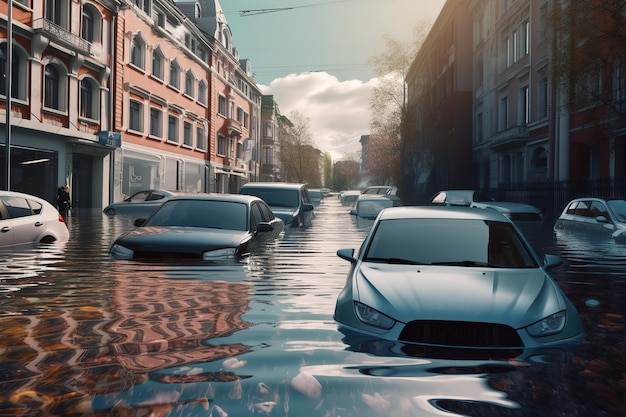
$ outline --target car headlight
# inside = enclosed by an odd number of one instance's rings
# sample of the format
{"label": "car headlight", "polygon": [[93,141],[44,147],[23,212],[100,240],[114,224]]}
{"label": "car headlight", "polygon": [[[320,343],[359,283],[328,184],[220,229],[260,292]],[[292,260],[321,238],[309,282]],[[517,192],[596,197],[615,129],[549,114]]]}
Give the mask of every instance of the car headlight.
{"label": "car headlight", "polygon": [[126,247],[119,244],[113,244],[111,248],[110,249],[110,254],[114,257],[120,259],[132,259],[134,255],[134,251]]}
{"label": "car headlight", "polygon": [[564,329],[566,321],[566,311],[562,311],[551,315],[527,327],[527,330],[531,336],[536,337],[552,335],[560,332]]}
{"label": "car headlight", "polygon": [[366,305],[359,302],[355,302],[355,308],[356,314],[359,320],[368,325],[376,327],[387,330],[393,327],[395,323],[395,320],[384,314]]}
{"label": "car headlight", "polygon": [[223,248],[225,249],[220,249],[203,252],[202,258],[204,261],[211,260],[215,260],[221,258],[225,258],[234,257],[236,254],[236,248]]}

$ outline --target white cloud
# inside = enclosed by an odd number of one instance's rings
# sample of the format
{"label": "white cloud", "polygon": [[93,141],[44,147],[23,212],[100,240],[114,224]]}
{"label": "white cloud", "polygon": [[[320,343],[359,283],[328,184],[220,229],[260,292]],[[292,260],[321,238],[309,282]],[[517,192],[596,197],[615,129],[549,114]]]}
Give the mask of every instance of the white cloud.
{"label": "white cloud", "polygon": [[366,82],[358,80],[340,81],[334,76],[325,72],[307,72],[274,79],[268,86],[260,86],[264,94],[272,95],[279,108],[280,113],[288,117],[293,111],[297,111],[309,119],[315,147],[321,151],[330,153],[334,162],[360,151],[360,137],[369,133],[370,112],[369,107],[370,93],[376,82],[376,78]]}

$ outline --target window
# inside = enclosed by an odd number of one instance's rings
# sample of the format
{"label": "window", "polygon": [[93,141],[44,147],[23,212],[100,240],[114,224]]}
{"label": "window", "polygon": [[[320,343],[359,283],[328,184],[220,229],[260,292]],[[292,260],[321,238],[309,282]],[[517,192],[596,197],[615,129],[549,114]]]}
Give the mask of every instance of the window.
{"label": "window", "polygon": [[180,68],[177,62],[173,61],[170,65],[170,74],[169,85],[175,89],[179,89],[180,85]]}
{"label": "window", "polygon": [[206,105],[207,103],[207,86],[204,80],[202,80],[198,85],[198,101],[202,104]]}
{"label": "window", "polygon": [[133,0],[133,2],[135,5],[146,13],[149,14],[150,12],[150,0]]}
{"label": "window", "polygon": [[54,64],[49,64],[45,66],[44,89],[44,107],[57,110],[65,110],[65,85],[66,85],[64,77],[61,72],[59,67]]}
{"label": "window", "polygon": [[67,3],[70,3],[66,0],[48,0],[44,2],[46,7],[45,14],[45,18],[50,21],[61,27],[66,28],[67,22]]}
{"label": "window", "polygon": [[218,114],[225,116],[227,115],[226,100],[226,99],[224,96],[220,95],[218,99]]}
{"label": "window", "polygon": [[205,131],[203,127],[198,126],[196,129],[196,134],[197,148],[204,150],[207,150],[207,139],[205,136]]}
{"label": "window", "polygon": [[537,90],[538,88],[537,95],[537,119],[543,119],[548,116],[548,81],[545,77],[538,80]]}
{"label": "window", "polygon": [[499,128],[502,130],[508,129],[509,125],[508,108],[508,97],[502,97],[500,100]]}
{"label": "window", "polygon": [[131,53],[130,60],[133,65],[141,69],[144,69],[144,42],[139,36],[135,36],[132,41],[131,46]]}
{"label": "window", "polygon": [[192,124],[188,122],[184,122],[183,127],[183,144],[187,146],[193,147],[193,131]]}
{"label": "window", "polygon": [[97,92],[99,91],[95,80],[85,77],[80,82],[80,116],[84,118],[95,120],[99,120],[98,113],[98,96]]}
{"label": "window", "polygon": [[530,40],[530,24],[527,20],[527,22],[523,23],[521,27],[521,32],[522,34],[520,39],[522,44],[520,49],[522,56],[525,56],[529,54]]}
{"label": "window", "polygon": [[530,110],[529,91],[529,87],[525,85],[520,91],[520,109],[521,115],[520,120],[522,124],[526,124],[530,123]]}
{"label": "window", "polygon": [[187,71],[185,78],[185,94],[189,96],[190,97],[194,97],[194,89],[195,79],[192,72],[191,71]]}
{"label": "window", "polygon": [[165,24],[166,20],[165,14],[162,12],[158,12],[157,15],[157,25],[162,28],[165,28]]}
{"label": "window", "polygon": [[237,107],[237,121],[239,121],[243,126],[244,118],[244,112],[243,108],[239,107]]}
{"label": "window", "polygon": [[143,132],[143,103],[136,100],[131,99],[129,105],[129,129],[138,132]]}
{"label": "window", "polygon": [[178,119],[176,116],[170,115],[168,118],[168,136],[167,140],[171,142],[175,142],[178,143]]}
{"label": "window", "polygon": [[484,113],[481,112],[477,113],[476,126],[476,139],[477,143],[482,143],[483,139],[483,114]]}
{"label": "window", "polygon": [[163,75],[164,73],[163,69],[164,61],[164,57],[161,51],[158,48],[154,50],[152,57],[152,76],[160,80],[163,80]]}
{"label": "window", "polygon": [[218,133],[217,150],[217,154],[220,155],[226,155],[227,153],[227,142],[226,138],[222,135]]}
{"label": "window", "polygon": [[162,138],[162,112],[160,109],[152,107],[150,110],[150,135],[155,137]]}
{"label": "window", "polygon": [[[26,71],[25,60],[17,51],[14,45],[12,55],[11,94],[11,98],[26,99],[26,80],[28,79]],[[0,95],[6,96],[6,84],[4,80],[6,80],[7,46],[6,42],[0,45],[0,81]]]}
{"label": "window", "polygon": [[94,19],[93,12],[89,6],[83,6],[82,11],[82,19],[81,34],[82,38],[90,42],[94,41]]}
{"label": "window", "polygon": [[273,136],[273,123],[270,121],[266,121],[265,124],[265,137],[270,138],[274,137]]}

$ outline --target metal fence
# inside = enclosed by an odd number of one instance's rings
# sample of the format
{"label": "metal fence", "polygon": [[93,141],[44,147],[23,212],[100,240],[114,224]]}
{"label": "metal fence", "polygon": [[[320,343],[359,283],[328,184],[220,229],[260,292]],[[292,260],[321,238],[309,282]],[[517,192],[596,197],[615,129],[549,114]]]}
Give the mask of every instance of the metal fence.
{"label": "metal fence", "polygon": [[603,197],[626,196],[626,180],[622,179],[618,180],[584,181],[550,182],[544,182],[525,184],[520,186],[500,187],[495,189],[485,190],[487,194],[493,197],[497,200],[521,202],[534,205],[542,210],[545,219],[554,220],[559,216],[565,206],[571,199],[590,196]]}

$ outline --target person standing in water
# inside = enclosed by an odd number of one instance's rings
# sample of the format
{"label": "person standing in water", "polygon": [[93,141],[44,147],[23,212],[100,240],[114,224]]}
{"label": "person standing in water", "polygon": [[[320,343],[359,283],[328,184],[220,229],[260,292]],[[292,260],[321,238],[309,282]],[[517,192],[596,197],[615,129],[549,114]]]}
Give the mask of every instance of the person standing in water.
{"label": "person standing in water", "polygon": [[57,195],[57,205],[59,213],[62,215],[65,220],[68,216],[69,210],[71,207],[71,201],[69,191],[69,186],[65,186],[59,187]]}

